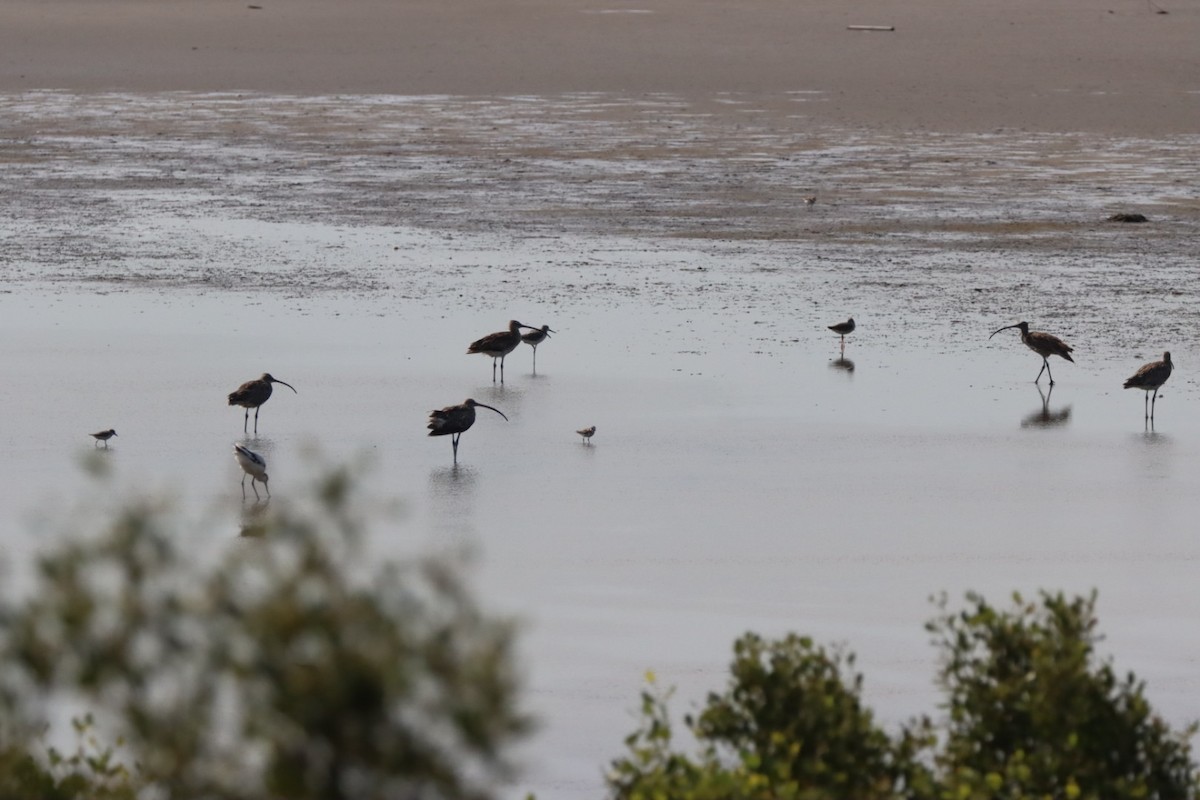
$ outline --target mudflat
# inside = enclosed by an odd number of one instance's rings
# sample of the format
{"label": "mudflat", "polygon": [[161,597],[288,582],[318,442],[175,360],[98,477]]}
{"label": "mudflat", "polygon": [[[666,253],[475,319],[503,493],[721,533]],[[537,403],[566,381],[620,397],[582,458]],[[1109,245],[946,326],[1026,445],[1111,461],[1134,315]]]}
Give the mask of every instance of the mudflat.
{"label": "mudflat", "polygon": [[[1169,0],[972,0],[916,0],[818,0],[814,2],[683,0],[367,0],[339,4],[322,0],[7,0],[0,9],[0,92],[34,89],[156,91],[248,91],[291,94],[437,94],[464,95],[663,92],[706,97],[726,91],[778,97],[777,109],[790,114],[787,92],[823,92],[817,122],[845,125],[942,130],[1018,129],[1156,135],[1194,132],[1200,123],[1200,5]],[[850,30],[851,26],[895,28],[889,31]]]}

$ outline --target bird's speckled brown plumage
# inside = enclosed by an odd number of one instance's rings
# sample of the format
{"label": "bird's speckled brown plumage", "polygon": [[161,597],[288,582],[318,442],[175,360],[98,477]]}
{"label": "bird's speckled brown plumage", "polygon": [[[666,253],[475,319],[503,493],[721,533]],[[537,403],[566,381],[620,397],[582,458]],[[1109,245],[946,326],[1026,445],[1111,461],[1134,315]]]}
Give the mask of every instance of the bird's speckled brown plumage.
{"label": "bird's speckled brown plumage", "polygon": [[289,387],[294,393],[298,393],[290,384],[274,378],[268,373],[264,373],[261,377],[244,383],[228,395],[228,404],[232,406],[236,405],[246,408],[244,423],[244,433],[248,426],[248,415],[249,409],[253,408],[256,412],[255,433],[257,433],[257,421],[260,406],[268,400],[273,393],[272,384],[276,382]]}
{"label": "bird's speckled brown plumage", "polygon": [[457,447],[461,433],[469,429],[474,424],[476,416],[475,407],[483,407],[492,410],[499,414],[507,421],[507,416],[497,409],[468,398],[461,404],[447,407],[430,412],[428,427],[430,436],[452,435],[452,443],[455,463],[457,459]]}
{"label": "bird's speckled brown plumage", "polygon": [[1149,392],[1153,391],[1154,395],[1150,402],[1149,410],[1145,413],[1149,417],[1153,418],[1153,411],[1159,389],[1171,375],[1173,368],[1170,352],[1164,352],[1162,360],[1145,364],[1131,377],[1125,381],[1124,388],[1130,388],[1143,389],[1147,394],[1145,398],[1149,399]]}
{"label": "bird's speckled brown plumage", "polygon": [[989,339],[1001,331],[1017,327],[1021,332],[1021,339],[1024,344],[1043,358],[1043,366],[1034,382],[1040,381],[1041,372],[1046,370],[1050,379],[1050,385],[1054,384],[1048,361],[1049,356],[1056,355],[1074,364],[1071,354],[1074,349],[1056,336],[1041,331],[1030,331],[1027,322],[1023,321],[1016,324],[1004,327],[992,333]]}
{"label": "bird's speckled brown plumage", "polygon": [[501,382],[503,382],[504,357],[518,347],[522,341],[521,328],[532,328],[515,320],[510,320],[508,330],[487,335],[471,343],[468,348],[467,354],[483,354],[493,357],[493,382],[496,378],[496,360],[499,358]]}

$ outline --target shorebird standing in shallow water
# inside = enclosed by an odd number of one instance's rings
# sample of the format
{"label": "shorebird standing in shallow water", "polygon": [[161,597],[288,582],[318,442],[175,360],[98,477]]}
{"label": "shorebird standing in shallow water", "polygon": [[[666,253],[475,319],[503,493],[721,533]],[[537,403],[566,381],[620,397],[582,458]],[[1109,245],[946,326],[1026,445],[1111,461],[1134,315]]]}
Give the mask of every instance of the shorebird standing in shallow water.
{"label": "shorebird standing in shallow water", "polygon": [[[1144,390],[1145,394],[1144,399],[1150,404],[1146,413],[1146,419],[1153,419],[1154,407],[1159,389],[1171,375],[1173,368],[1170,352],[1164,352],[1162,360],[1145,364],[1130,378],[1124,384],[1124,389],[1135,388]],[[1154,394],[1151,400],[1149,393],[1153,390]]]}
{"label": "shorebird standing in shallow water", "polygon": [[1057,355],[1066,360],[1074,363],[1070,354],[1074,349],[1054,335],[1037,331],[1030,331],[1027,322],[1023,321],[1016,324],[1004,327],[992,333],[989,339],[1004,330],[1019,328],[1021,332],[1021,340],[1024,344],[1043,358],[1043,366],[1034,382],[1039,382],[1043,370],[1047,373],[1050,380],[1050,386],[1054,385],[1053,377],[1048,364],[1048,356]]}
{"label": "shorebird standing in shallow water", "polygon": [[841,339],[841,347],[844,352],[845,340],[845,336],[849,334],[855,330],[856,326],[854,319],[851,317],[845,322],[836,324],[836,325],[827,326],[830,330],[840,335]]}
{"label": "shorebird standing in shallow water", "polygon": [[243,498],[245,498],[244,484],[247,474],[252,478],[252,488],[256,494],[256,499],[260,498],[255,485],[256,480],[262,482],[267,492],[267,496],[270,497],[268,482],[269,480],[266,470],[266,461],[261,455],[235,442],[234,447],[234,456],[244,472],[242,483]]}
{"label": "shorebird standing in shallow water", "polygon": [[255,409],[255,434],[257,434],[257,421],[260,408],[272,395],[272,383],[279,383],[289,387],[294,393],[298,393],[290,384],[274,378],[269,373],[265,373],[258,379],[249,381],[241,385],[233,392],[228,395],[228,404],[245,407],[244,434],[248,426],[248,413],[251,408]]}
{"label": "shorebird standing in shallow water", "polygon": [[492,333],[477,340],[470,344],[467,353],[472,354],[483,354],[493,357],[493,383],[496,379],[496,363],[499,358],[500,370],[500,380],[503,384],[504,362],[504,357],[518,347],[522,340],[520,328],[532,328],[515,320],[511,320],[507,331]]}
{"label": "shorebird standing in shallow water", "polygon": [[96,444],[103,442],[106,448],[108,447],[108,439],[118,435],[114,428],[90,434],[96,441]]}
{"label": "shorebird standing in shallow water", "polygon": [[582,437],[582,443],[586,444],[590,444],[590,440],[596,432],[596,427],[594,425],[586,428],[577,430],[576,433]]}
{"label": "shorebird standing in shallow water", "polygon": [[483,407],[494,411],[499,414],[507,421],[507,416],[497,409],[468,398],[460,405],[450,406],[430,412],[428,427],[430,436],[452,435],[452,443],[455,465],[457,461],[457,449],[461,433],[466,431],[474,424],[476,416],[475,407]]}
{"label": "shorebird standing in shallow water", "polygon": [[535,329],[521,336],[521,340],[533,348],[533,369],[535,375],[536,373],[536,356],[537,346],[549,337],[549,334],[554,332],[548,325],[544,325],[539,329]]}

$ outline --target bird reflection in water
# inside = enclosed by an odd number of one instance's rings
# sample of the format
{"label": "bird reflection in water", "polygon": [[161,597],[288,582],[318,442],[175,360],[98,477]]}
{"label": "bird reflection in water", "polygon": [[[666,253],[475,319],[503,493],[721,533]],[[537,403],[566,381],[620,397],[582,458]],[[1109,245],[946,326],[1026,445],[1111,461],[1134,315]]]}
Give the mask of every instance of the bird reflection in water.
{"label": "bird reflection in water", "polygon": [[829,368],[842,371],[849,375],[854,373],[855,367],[855,362],[852,360],[844,357],[840,357],[829,362]]}
{"label": "bird reflection in water", "polygon": [[1043,392],[1040,385],[1035,384],[1042,401],[1041,408],[1027,415],[1021,422],[1021,428],[1031,428],[1035,427],[1046,428],[1063,426],[1069,421],[1072,407],[1068,405],[1057,410],[1051,410],[1049,404],[1053,391],[1053,384],[1047,392]]}
{"label": "bird reflection in water", "polygon": [[243,507],[239,536],[246,538],[263,538],[266,534],[268,523],[266,513],[270,503],[269,499]]}

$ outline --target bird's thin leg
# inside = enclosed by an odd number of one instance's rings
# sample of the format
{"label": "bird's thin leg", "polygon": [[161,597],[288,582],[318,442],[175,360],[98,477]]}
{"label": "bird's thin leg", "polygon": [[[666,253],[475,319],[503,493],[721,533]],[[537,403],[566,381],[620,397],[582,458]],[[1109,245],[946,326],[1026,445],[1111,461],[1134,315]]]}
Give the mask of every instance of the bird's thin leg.
{"label": "bird's thin leg", "polygon": [[248,415],[249,409],[248,406],[245,410],[244,423],[244,433],[248,433]]}
{"label": "bird's thin leg", "polygon": [[261,406],[257,407],[256,406],[255,425],[255,434],[257,437],[257,427],[258,417]]}
{"label": "bird's thin leg", "polygon": [[257,491],[255,483],[256,483],[256,479],[252,478],[252,482],[251,484],[253,489],[256,496],[256,500],[260,499],[260,495]]}
{"label": "bird's thin leg", "polygon": [[454,459],[454,463],[457,463],[457,450],[460,434],[452,434],[452,443]]}
{"label": "bird's thin leg", "polygon": [[502,384],[504,381],[504,364],[505,356],[500,356],[500,380]]}
{"label": "bird's thin leg", "polygon": [[265,489],[268,496],[269,498],[271,495],[269,489],[269,484],[265,483],[264,484],[264,489]]}
{"label": "bird's thin leg", "polygon": [[1151,401],[1151,408],[1150,415],[1153,419],[1154,412],[1154,408],[1156,401],[1158,391],[1157,387],[1154,392],[1154,395]]}
{"label": "bird's thin leg", "polygon": [[533,371],[535,375],[536,373],[536,344],[533,348]]}
{"label": "bird's thin leg", "polygon": [[243,495],[243,499],[245,499],[245,495],[244,484],[246,475],[244,474],[241,482],[241,486]]}
{"label": "bird's thin leg", "polygon": [[1144,416],[1147,420],[1150,416],[1149,405],[1149,401],[1150,397],[1148,392],[1144,392]]}
{"label": "bird's thin leg", "polygon": [[497,381],[496,380],[496,371],[497,361],[495,357],[493,359],[493,382]]}

